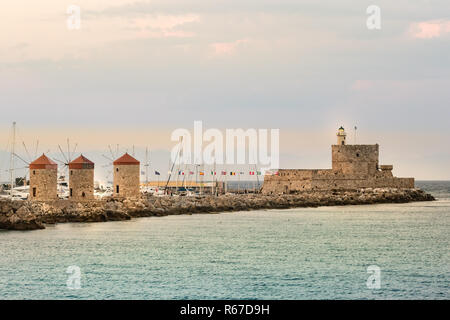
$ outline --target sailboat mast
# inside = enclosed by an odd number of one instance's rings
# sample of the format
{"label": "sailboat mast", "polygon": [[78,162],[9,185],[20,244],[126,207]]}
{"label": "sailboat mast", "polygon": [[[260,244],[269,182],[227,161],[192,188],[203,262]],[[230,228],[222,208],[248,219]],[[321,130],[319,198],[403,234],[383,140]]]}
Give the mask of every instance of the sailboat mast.
{"label": "sailboat mast", "polygon": [[148,147],[146,147],[146,166],[145,164],[146,168],[146,186],[148,186],[148,169],[149,165],[148,158]]}
{"label": "sailboat mast", "polygon": [[16,122],[13,122],[12,133],[12,143],[11,147],[10,164],[10,174],[11,194],[12,196],[12,191],[14,187],[14,177],[15,157],[14,156],[15,152],[15,148],[16,128]]}

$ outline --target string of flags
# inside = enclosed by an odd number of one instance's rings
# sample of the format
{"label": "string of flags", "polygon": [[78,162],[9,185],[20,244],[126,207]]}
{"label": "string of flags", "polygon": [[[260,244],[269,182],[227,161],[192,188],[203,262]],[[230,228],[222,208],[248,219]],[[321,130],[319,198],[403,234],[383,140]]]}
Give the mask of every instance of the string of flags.
{"label": "string of flags", "polygon": [[[221,171],[221,175],[228,175],[228,174],[232,176],[240,175],[244,175],[245,173],[246,172],[226,171]],[[183,171],[179,170],[181,171],[178,171],[178,175],[193,175],[196,173],[192,171],[187,172]],[[260,171],[250,171],[249,170],[248,175],[262,175],[262,172]],[[198,174],[202,176],[206,175],[208,174],[204,171],[199,171]],[[210,171],[209,174],[210,175],[216,176],[218,172],[214,171]]]}
{"label": "string of flags", "polygon": [[[229,175],[232,176],[240,175],[244,175],[247,173],[243,171],[227,171],[223,170],[218,173],[217,171],[211,171],[210,170],[209,175],[214,176],[215,176],[219,174],[223,176]],[[279,171],[272,171],[268,170],[263,172],[261,171],[250,171],[246,174],[253,176],[258,175],[256,176],[265,175],[279,175]],[[197,174],[193,171],[187,171],[179,170],[178,172],[178,176],[189,175],[191,176]],[[198,175],[203,176],[208,175],[206,171],[198,171]],[[156,176],[160,176],[161,174],[159,171],[155,170],[154,173]],[[170,171],[167,172],[170,176],[173,173]],[[141,171],[141,175],[145,175],[145,172]]]}

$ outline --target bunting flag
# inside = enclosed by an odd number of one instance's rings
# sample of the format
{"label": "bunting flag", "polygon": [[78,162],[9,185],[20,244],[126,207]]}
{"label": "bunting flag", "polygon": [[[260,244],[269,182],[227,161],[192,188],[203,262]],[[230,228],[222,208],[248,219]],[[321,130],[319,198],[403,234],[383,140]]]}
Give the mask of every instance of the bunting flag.
{"label": "bunting flag", "polygon": [[222,175],[226,175],[228,173],[226,171],[222,171]]}
{"label": "bunting flag", "polygon": [[257,171],[257,175],[261,175],[261,171]]}
{"label": "bunting flag", "polygon": [[216,172],[215,171],[211,171],[211,175],[216,175]]}
{"label": "bunting flag", "polygon": [[250,171],[249,174],[250,175],[255,175],[255,172],[254,171]]}
{"label": "bunting flag", "polygon": [[191,171],[190,170],[189,175],[194,175],[194,173],[195,172]]}
{"label": "bunting flag", "polygon": [[205,172],[201,171],[200,170],[199,175],[203,176],[205,174],[203,173]]}
{"label": "bunting flag", "polygon": [[241,175],[242,175],[246,174],[243,172],[238,173]]}
{"label": "bunting flag", "polygon": [[231,177],[232,176],[236,175],[236,172],[230,172]]}
{"label": "bunting flag", "polygon": [[159,175],[161,174],[157,171],[155,171],[155,175]]}

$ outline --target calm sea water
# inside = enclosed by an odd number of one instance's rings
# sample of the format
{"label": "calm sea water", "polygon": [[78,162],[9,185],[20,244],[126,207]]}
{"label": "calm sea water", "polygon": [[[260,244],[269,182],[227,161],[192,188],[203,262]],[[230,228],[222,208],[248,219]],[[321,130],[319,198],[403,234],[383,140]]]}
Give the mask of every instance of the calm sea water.
{"label": "calm sea water", "polygon": [[[62,224],[31,232],[0,231],[0,299],[332,299],[450,299],[450,182],[420,182],[419,186],[431,192],[440,199],[436,202],[386,205],[333,207],[262,211],[136,219],[132,221],[82,224]],[[380,289],[369,289],[366,284],[369,275],[366,268],[371,265],[377,265],[381,271]],[[70,289],[67,285],[69,266],[79,266],[81,273],[81,289]]]}

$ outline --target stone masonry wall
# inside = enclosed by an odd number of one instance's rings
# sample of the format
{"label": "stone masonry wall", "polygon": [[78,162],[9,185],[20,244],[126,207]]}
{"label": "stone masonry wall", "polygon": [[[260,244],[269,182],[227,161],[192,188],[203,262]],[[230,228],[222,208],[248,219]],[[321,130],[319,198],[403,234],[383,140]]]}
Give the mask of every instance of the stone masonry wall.
{"label": "stone masonry wall", "polygon": [[379,144],[374,145],[332,145],[332,169],[299,170],[297,169],[280,169],[277,175],[265,175],[262,192],[266,194],[279,193],[294,193],[303,191],[318,190],[346,190],[366,188],[414,188],[414,178],[395,178],[392,173],[393,165],[385,165],[379,166]]}
{"label": "stone masonry wall", "polygon": [[[114,197],[137,198],[140,196],[140,165],[114,165]],[[120,188],[117,191],[117,185]]]}
{"label": "stone masonry wall", "polygon": [[[57,169],[30,169],[30,199],[37,201],[44,201],[53,200],[57,199]],[[35,188],[36,195],[34,196],[33,188]]]}
{"label": "stone masonry wall", "polygon": [[70,169],[69,176],[69,187],[72,195],[69,199],[79,201],[94,200],[94,169]]}
{"label": "stone masonry wall", "polygon": [[344,174],[367,174],[371,175],[375,174],[378,169],[379,149],[379,144],[374,145],[332,145],[332,170],[340,172]]}

